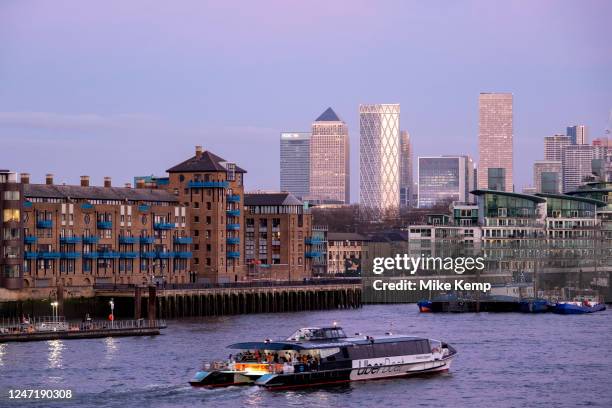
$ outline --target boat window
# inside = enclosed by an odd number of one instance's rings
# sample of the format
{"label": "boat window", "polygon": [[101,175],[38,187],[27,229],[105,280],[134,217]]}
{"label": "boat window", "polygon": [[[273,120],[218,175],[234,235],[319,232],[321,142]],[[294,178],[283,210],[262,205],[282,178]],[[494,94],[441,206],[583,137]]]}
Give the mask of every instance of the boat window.
{"label": "boat window", "polygon": [[332,355],[336,354],[340,352],[340,348],[325,348],[320,350],[320,356],[321,358],[325,358]]}

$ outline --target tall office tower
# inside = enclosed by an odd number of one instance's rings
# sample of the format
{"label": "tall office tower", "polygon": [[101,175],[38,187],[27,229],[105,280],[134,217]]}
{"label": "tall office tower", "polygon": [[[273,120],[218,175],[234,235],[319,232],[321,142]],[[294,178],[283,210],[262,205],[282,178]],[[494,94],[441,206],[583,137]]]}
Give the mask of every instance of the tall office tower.
{"label": "tall office tower", "polygon": [[350,203],[349,137],[347,125],[337,115],[332,108],[327,108],[315,121],[312,125],[312,134],[310,144],[310,192],[309,199],[320,202],[331,202]]}
{"label": "tall office tower", "polygon": [[556,134],[558,135],[544,137],[544,160],[549,161],[562,161],[563,157],[563,149],[567,146],[574,144],[569,136],[562,135]]}
{"label": "tall office tower", "polygon": [[400,185],[399,164],[400,148],[399,150],[400,104],[370,104],[360,106],[360,204],[364,217],[371,218],[380,218],[386,215],[397,215],[399,204],[399,189]]}
{"label": "tall office tower", "polygon": [[280,144],[280,191],[289,192],[301,199],[309,194],[310,172],[310,149],[311,137],[310,133],[304,132],[281,133]]}
{"label": "tall office tower", "polygon": [[412,146],[409,133],[408,131],[401,131],[400,134],[400,208],[406,208],[410,206],[411,200],[411,195],[413,192],[413,167]]}
{"label": "tall office tower", "polygon": [[545,160],[543,161],[536,161],[534,164],[534,168],[533,172],[534,176],[534,185],[536,193],[542,193],[559,194],[563,191],[562,162],[561,160]]}
{"label": "tall office tower", "polygon": [[513,192],[513,95],[509,93],[481,93],[479,97],[479,153],[478,176],[478,188]]}
{"label": "tall office tower", "polygon": [[575,190],[580,186],[586,177],[590,177],[592,174],[592,164],[594,156],[594,150],[593,146],[581,144],[577,144],[575,145],[567,146],[563,151],[562,169],[563,171],[563,192],[567,192]]}
{"label": "tall office tower", "polygon": [[455,202],[467,203],[474,201],[469,192],[475,188],[474,181],[474,164],[472,160],[469,156],[439,156],[435,157],[419,157],[418,162],[418,208],[426,208],[446,203]]}
{"label": "tall office tower", "polygon": [[575,125],[567,127],[566,131],[566,135],[571,138],[572,144],[579,144],[579,145],[588,143],[588,136],[587,127],[584,125]]}

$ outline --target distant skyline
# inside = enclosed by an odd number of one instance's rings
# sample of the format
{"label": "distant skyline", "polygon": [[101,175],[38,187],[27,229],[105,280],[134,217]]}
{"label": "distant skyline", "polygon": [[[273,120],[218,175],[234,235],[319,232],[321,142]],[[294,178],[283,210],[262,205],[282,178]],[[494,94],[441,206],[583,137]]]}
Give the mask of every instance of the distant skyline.
{"label": "distant skyline", "polygon": [[277,190],[279,185],[279,134],[285,130],[308,131],[314,118],[330,105],[347,124],[351,142],[351,202],[359,199],[359,104],[401,104],[400,128],[409,131],[415,156],[442,155],[478,155],[478,95],[482,92],[511,92],[514,97],[514,183],[517,191],[532,183],[533,162],[544,159],[544,137],[564,133],[567,125],[586,124],[591,140],[603,135],[612,105],[612,24],[612,3],[608,1],[429,2],[379,1],[290,2],[286,1],[230,2],[187,1],[176,3],[142,1],[86,3],[75,1],[40,2],[7,0],[0,4],[0,168],[32,173],[32,182],[44,182],[45,173],[54,172],[56,181],[78,184],[80,175],[91,175],[91,184],[102,185],[104,176],[111,176],[115,185],[131,182],[134,175],[163,174],[169,166],[192,154],[193,146],[198,144],[246,169],[246,190]]}

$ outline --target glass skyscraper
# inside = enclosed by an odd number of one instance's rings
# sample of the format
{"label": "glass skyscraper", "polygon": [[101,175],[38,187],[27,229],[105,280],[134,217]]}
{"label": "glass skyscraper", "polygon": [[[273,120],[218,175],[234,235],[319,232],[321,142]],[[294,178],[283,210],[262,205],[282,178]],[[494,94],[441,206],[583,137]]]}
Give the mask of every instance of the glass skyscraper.
{"label": "glass skyscraper", "polygon": [[310,172],[310,141],[311,135],[307,132],[285,132],[281,133],[280,144],[280,189],[285,192],[289,192],[301,199],[309,194]]}
{"label": "glass skyscraper", "polygon": [[474,201],[469,193],[475,188],[474,177],[474,164],[471,158],[467,156],[437,156],[435,157],[419,157],[418,164],[418,204],[419,208],[426,208],[447,202],[455,202],[466,203]]}

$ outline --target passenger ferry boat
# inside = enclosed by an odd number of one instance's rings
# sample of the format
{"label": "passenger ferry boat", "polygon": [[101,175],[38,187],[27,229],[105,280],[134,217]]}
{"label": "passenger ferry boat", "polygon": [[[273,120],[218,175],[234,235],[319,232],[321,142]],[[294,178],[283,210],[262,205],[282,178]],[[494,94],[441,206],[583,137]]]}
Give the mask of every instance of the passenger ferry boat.
{"label": "passenger ferry boat", "polygon": [[456,350],[451,346],[438,340],[416,337],[389,334],[379,337],[357,335],[351,338],[347,337],[340,326],[319,328],[301,328],[286,339],[278,341],[248,342],[232,344],[228,348],[240,351],[227,361],[205,364],[204,368],[196,373],[190,384],[194,386],[217,387],[235,385],[257,385],[276,389],[308,386],[443,372],[449,370],[452,361],[457,354]]}

